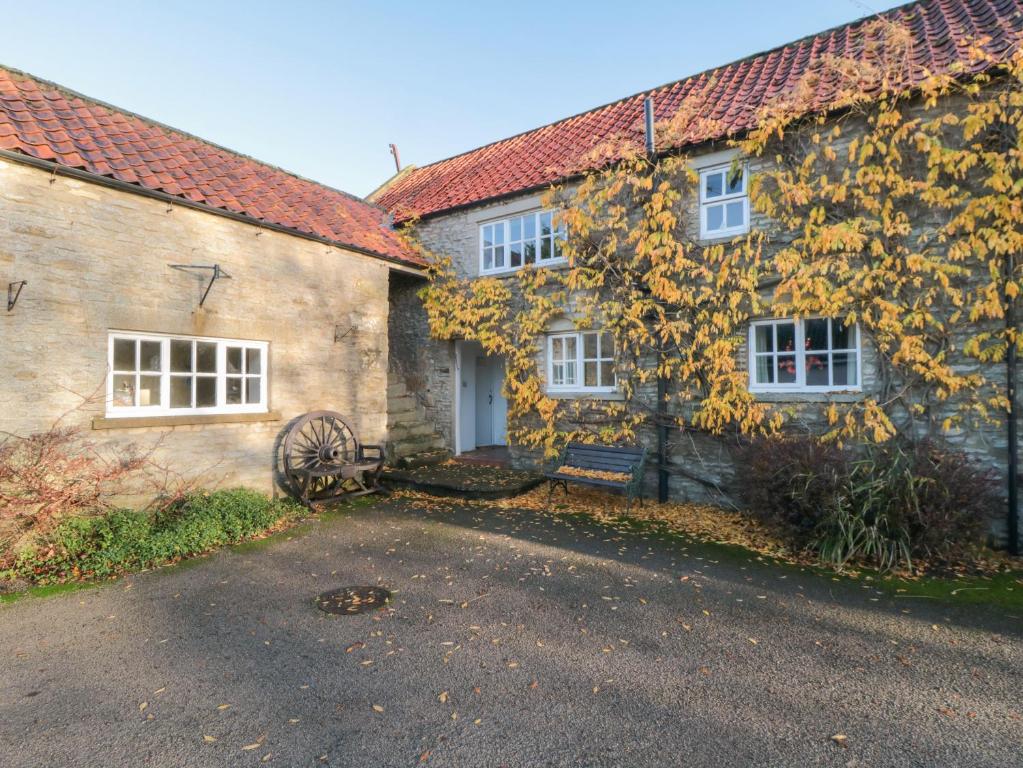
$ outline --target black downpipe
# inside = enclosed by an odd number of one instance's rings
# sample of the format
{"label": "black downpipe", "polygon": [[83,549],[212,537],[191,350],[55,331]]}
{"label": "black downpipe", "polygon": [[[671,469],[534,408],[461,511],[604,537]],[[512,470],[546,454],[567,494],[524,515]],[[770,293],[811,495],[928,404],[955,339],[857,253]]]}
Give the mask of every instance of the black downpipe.
{"label": "black downpipe", "polygon": [[[663,503],[668,501],[669,486],[668,482],[669,476],[667,450],[667,434],[668,430],[667,421],[668,415],[665,407],[667,396],[667,380],[659,371],[657,378],[657,395],[658,399],[657,418],[658,481],[658,502]],[[658,361],[659,369],[664,355],[663,350],[658,351]]]}
{"label": "black downpipe", "polygon": [[[669,486],[668,458],[667,453],[668,415],[666,411],[667,389],[667,381],[663,374],[664,350],[665,340],[662,336],[659,340],[657,358],[657,401],[656,416],[658,471],[658,502],[663,503],[668,502]],[[644,101],[644,116],[646,151],[651,164],[657,162],[654,130],[654,106],[652,97],[647,97]],[[657,181],[655,173],[654,180],[654,187],[656,190]]]}
{"label": "black downpipe", "polygon": [[[1017,384],[1017,353],[1015,299],[1007,293],[1005,321],[1008,338],[1006,365],[1006,391],[1008,402],[1007,427],[1008,467],[1008,508],[1007,512],[1008,548],[1011,555],[1016,556],[1020,555],[1018,493],[1018,444],[1017,433],[1018,411]],[[1010,253],[1006,258],[1007,283],[1015,278],[1014,255]]]}

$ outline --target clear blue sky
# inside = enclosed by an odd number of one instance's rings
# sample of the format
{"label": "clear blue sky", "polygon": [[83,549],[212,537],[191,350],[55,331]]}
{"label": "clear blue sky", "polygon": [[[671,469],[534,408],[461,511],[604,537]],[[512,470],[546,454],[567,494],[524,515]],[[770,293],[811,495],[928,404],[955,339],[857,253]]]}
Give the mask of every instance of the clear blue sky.
{"label": "clear blue sky", "polygon": [[314,179],[363,196],[394,172],[387,145],[396,142],[404,163],[421,165],[899,4],[888,0],[669,0],[460,2],[429,0],[229,2],[220,1],[0,0],[0,64],[18,68]]}

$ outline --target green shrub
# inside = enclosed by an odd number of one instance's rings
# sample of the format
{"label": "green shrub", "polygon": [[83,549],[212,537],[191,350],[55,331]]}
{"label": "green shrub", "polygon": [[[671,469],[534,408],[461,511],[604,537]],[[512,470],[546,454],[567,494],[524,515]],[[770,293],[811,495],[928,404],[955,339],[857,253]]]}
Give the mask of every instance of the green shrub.
{"label": "green shrub", "polygon": [[14,571],[17,576],[42,583],[82,577],[107,577],[123,572],[152,566],[208,551],[219,546],[238,541],[266,530],[282,519],[296,516],[301,508],[292,502],[271,500],[246,488],[193,494],[159,513],[120,509],[97,515],[69,518],[61,522],[36,547],[21,554],[15,564]]}
{"label": "green shrub", "polygon": [[984,542],[992,515],[1000,505],[1000,489],[994,472],[981,469],[963,453],[951,450],[931,440],[908,446],[895,443],[864,448],[856,455],[831,445],[821,445],[809,437],[758,439],[745,447],[740,458],[744,465],[740,491],[755,514],[787,531],[794,544],[814,551],[821,560],[841,568],[851,561],[863,562],[887,570],[901,563],[911,568],[914,559],[940,563],[966,558]]}

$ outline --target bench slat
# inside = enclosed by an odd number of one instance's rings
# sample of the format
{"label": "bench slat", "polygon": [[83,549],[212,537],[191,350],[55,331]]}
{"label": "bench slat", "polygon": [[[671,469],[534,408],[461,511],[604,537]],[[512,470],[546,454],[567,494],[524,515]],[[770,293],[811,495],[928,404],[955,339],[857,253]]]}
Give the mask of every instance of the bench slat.
{"label": "bench slat", "polygon": [[621,464],[608,461],[565,461],[560,465],[565,466],[574,466],[580,469],[592,469],[615,472],[631,472],[636,463]]}
{"label": "bench slat", "polygon": [[546,478],[554,480],[563,480],[573,482],[580,484],[595,485],[620,488],[625,488],[629,483],[625,482],[596,478],[582,477],[580,476],[555,472],[544,475]]}
{"label": "bench slat", "polygon": [[582,455],[569,452],[565,455],[563,463],[568,464],[586,464],[591,463],[607,465],[626,466],[634,466],[640,462],[640,457],[630,458],[625,458],[614,456],[602,456],[595,454],[586,454]]}
{"label": "bench slat", "polygon": [[566,447],[566,452],[590,453],[594,454],[611,456],[632,457],[638,458],[644,454],[643,449],[592,446],[572,443]]}
{"label": "bench slat", "polygon": [[595,450],[607,452],[628,452],[639,453],[643,451],[642,446],[632,445],[604,445],[591,443],[575,442],[570,442],[567,447]]}

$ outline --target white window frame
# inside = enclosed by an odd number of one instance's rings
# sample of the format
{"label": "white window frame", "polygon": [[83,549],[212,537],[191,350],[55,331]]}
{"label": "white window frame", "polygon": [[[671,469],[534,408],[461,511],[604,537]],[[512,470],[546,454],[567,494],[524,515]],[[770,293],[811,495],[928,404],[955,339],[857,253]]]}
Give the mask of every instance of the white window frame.
{"label": "white window frame", "polygon": [[[567,263],[567,258],[562,255],[554,256],[557,242],[564,242],[566,235],[564,223],[554,224],[558,212],[551,210],[544,209],[508,215],[502,218],[481,222],[479,226],[479,275],[503,274],[520,270],[526,266],[525,262],[518,266],[511,266],[511,220],[532,217],[535,235],[532,240],[536,249],[536,258],[532,266],[549,266]],[[501,228],[504,265],[500,267],[485,267],[485,247],[484,230],[488,228]],[[545,260],[541,256],[544,237],[541,233],[540,221],[542,215],[550,215],[552,219],[550,240],[551,244],[551,256]],[[492,248],[494,261],[496,259],[496,245]],[[515,243],[524,243],[529,241],[516,239]],[[524,225],[521,234],[525,232]],[[496,242],[496,237],[492,242]]]}
{"label": "white window frame", "polygon": [[[748,164],[741,162],[737,164],[742,174],[741,190],[731,193],[727,193],[727,177],[736,165],[730,162],[710,165],[698,168],[699,178],[699,196],[700,238],[706,240],[714,240],[747,233],[750,229],[750,212],[748,188]],[[743,211],[743,225],[709,231],[707,225],[709,208],[719,205],[724,205],[723,221],[727,221],[727,203],[737,201],[742,201]],[[722,194],[711,198],[707,198],[705,180],[708,175],[720,173],[725,172],[725,183],[722,188]]]}
{"label": "white window frame", "polygon": [[[108,334],[108,367],[105,404],[105,414],[108,418],[249,413],[268,413],[268,390],[269,342],[176,334],[161,334],[111,330]],[[136,367],[135,393],[140,392],[139,376],[160,377],[160,405],[114,406],[114,382],[116,376],[131,374],[126,370],[115,369],[114,350],[116,340],[127,340],[139,342],[154,342],[160,344],[161,368],[159,372],[141,371],[141,343],[136,346]],[[216,343],[216,372],[211,374],[186,374],[170,372],[170,345],[173,340],[193,342],[193,367],[195,367],[195,342]],[[172,376],[193,375],[193,402],[195,397],[195,377],[206,375],[216,380],[216,405],[207,407],[170,407],[170,390]],[[227,378],[241,378],[243,394],[246,388],[245,378],[259,379],[259,403],[227,404]],[[243,374],[228,374],[227,369],[227,347],[242,347]],[[260,373],[247,375],[247,350],[258,350],[260,354]]]}
{"label": "white window frame", "polygon": [[[617,370],[615,365],[614,348],[607,354],[602,348],[602,336],[608,332],[601,330],[586,330],[582,331],[548,333],[546,349],[547,392],[556,393],[609,393],[617,391]],[[575,365],[575,383],[554,384],[554,348],[556,339],[570,339],[575,339],[575,358],[563,360]],[[585,386],[585,362],[595,362],[598,380],[601,379],[601,362],[611,362],[614,381],[610,384]],[[596,335],[597,341],[597,357],[585,357],[584,336],[591,334]]]}
{"label": "white window frame", "polygon": [[[859,392],[862,388],[862,351],[860,331],[858,324],[850,326],[853,338],[853,348],[833,348],[832,324],[845,322],[841,319],[812,316],[801,318],[777,318],[753,321],[749,324],[748,343],[749,391],[756,393],[780,392],[795,393]],[[852,354],[856,363],[856,378],[853,384],[806,385],[806,357],[815,353],[826,354],[829,360],[829,380],[833,378],[834,365],[831,361],[834,354]],[[806,350],[805,323],[809,320],[827,319],[829,323],[827,336],[828,350]],[[796,382],[778,383],[777,357],[794,355],[796,367]],[[777,350],[777,325],[794,324],[794,349],[791,353]],[[760,356],[774,358],[774,384],[756,382],[757,360]],[[758,353],[756,349],[756,331],[758,327],[772,327],[774,351]]]}

